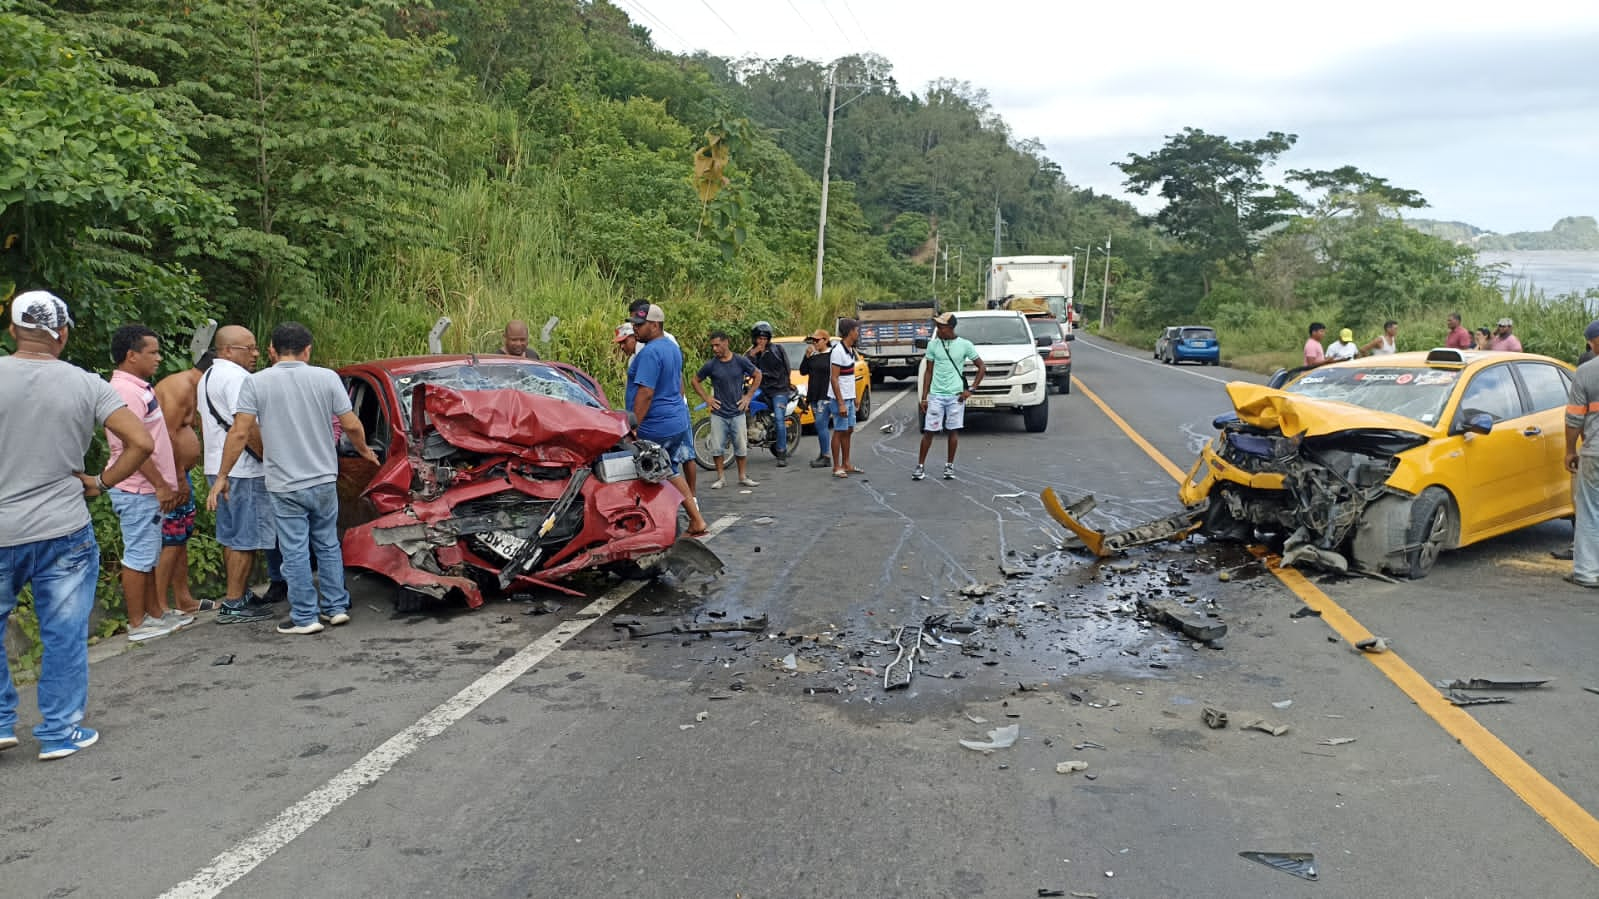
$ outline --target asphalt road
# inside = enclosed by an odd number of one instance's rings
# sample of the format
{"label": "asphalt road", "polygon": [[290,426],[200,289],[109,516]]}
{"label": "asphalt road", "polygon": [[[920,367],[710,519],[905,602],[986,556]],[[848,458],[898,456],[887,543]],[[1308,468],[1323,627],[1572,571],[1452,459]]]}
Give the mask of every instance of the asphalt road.
{"label": "asphalt road", "polygon": [[[723,527],[709,542],[728,567],[713,583],[589,585],[598,604],[567,600],[559,614],[530,615],[527,603],[398,616],[375,585],[361,585],[352,624],[312,637],[281,637],[262,625],[201,625],[94,664],[90,725],[102,729],[102,743],[64,762],[35,763],[31,743],[0,756],[0,896],[495,896],[648,897],[1037,896],[1041,888],[1101,896],[1599,896],[1599,833],[1583,830],[1599,807],[1591,723],[1599,706],[1598,597],[1563,583],[1546,553],[1569,538],[1566,525],[1550,525],[1446,556],[1430,578],[1411,583],[1316,578],[1297,595],[1238,547],[1184,544],[1145,548],[1105,564],[1055,548],[1061,535],[1036,498],[1041,487],[1099,499],[1094,521],[1120,526],[1177,510],[1174,480],[1088,397],[1090,390],[1157,451],[1184,468],[1225,402],[1225,370],[1162,367],[1127,349],[1083,338],[1075,345],[1078,390],[1053,399],[1049,432],[1031,436],[1013,416],[976,418],[962,443],[957,480],[909,481],[916,440],[911,399],[890,383],[857,438],[858,479],[754,459],[755,490],[706,492],[706,514]],[[1451,716],[1416,696],[1405,670],[1429,680],[1489,674],[1553,676],[1551,686]],[[1232,629],[1217,649],[1194,645],[1125,611],[1147,595],[1197,597]],[[908,690],[882,689],[894,631],[938,612],[976,629],[928,647]],[[721,622],[765,613],[766,633],[629,639],[615,621],[662,615]],[[1239,857],[1240,851],[1314,852],[1315,883]],[[1006,724],[1021,730],[1015,746],[984,753],[960,746]],[[1339,633],[1356,627],[1388,637],[1393,653],[1362,655]],[[1213,731],[1200,722],[1204,705],[1229,710],[1232,726]],[[1254,717],[1290,727],[1280,736],[1240,728]],[[1292,618],[1309,597],[1325,616]],[[1058,775],[1056,764],[1077,759],[1087,770]]]}

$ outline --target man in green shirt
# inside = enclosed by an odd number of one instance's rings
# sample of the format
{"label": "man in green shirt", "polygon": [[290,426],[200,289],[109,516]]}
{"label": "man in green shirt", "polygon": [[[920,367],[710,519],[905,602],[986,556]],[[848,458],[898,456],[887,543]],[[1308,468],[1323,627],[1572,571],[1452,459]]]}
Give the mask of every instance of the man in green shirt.
{"label": "man in green shirt", "polygon": [[[959,432],[963,426],[965,403],[986,375],[986,368],[971,341],[955,336],[955,315],[947,312],[935,317],[936,332],[926,351],[920,399],[920,411],[923,418],[923,432],[917,464],[912,476],[915,481],[925,479],[925,461],[936,434],[941,431],[947,434],[947,461],[943,471],[943,479],[953,479]],[[968,384],[964,374],[965,363],[974,361],[976,369],[975,380]]]}

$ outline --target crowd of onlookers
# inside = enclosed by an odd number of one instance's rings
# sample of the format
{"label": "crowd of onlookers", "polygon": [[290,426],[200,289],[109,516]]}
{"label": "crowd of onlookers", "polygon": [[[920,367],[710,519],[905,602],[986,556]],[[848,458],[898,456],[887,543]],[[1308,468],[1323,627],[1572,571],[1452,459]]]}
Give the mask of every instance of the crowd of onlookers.
{"label": "crowd of onlookers", "polygon": [[[1399,326],[1395,320],[1387,320],[1380,334],[1363,344],[1357,344],[1351,328],[1340,329],[1338,341],[1323,346],[1328,326],[1321,322],[1313,322],[1309,327],[1303,355],[1305,366],[1312,366],[1366,356],[1392,354],[1396,352],[1396,342]],[[1513,333],[1514,323],[1510,317],[1499,318],[1494,329],[1481,327],[1473,331],[1462,326],[1460,313],[1451,313],[1447,318],[1444,346],[1464,350],[1523,352],[1519,338]]]}

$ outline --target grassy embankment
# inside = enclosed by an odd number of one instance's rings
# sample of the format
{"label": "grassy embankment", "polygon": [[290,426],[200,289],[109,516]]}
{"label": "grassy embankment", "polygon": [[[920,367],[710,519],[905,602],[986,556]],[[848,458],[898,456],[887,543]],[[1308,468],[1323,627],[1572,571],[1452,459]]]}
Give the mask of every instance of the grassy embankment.
{"label": "grassy embankment", "polygon": [[[1594,317],[1589,304],[1599,299],[1599,290],[1589,291],[1586,298],[1572,294],[1549,298],[1537,291],[1516,288],[1507,296],[1486,288],[1478,298],[1457,308],[1436,307],[1397,315],[1399,351],[1423,350],[1442,345],[1446,332],[1445,320],[1450,312],[1459,311],[1467,328],[1492,327],[1500,317],[1510,317],[1526,351],[1574,362],[1583,348],[1582,331]],[[1206,324],[1216,327],[1224,365],[1262,373],[1300,365],[1309,323],[1319,321],[1329,326],[1326,342],[1336,341],[1339,328],[1348,327],[1354,331],[1357,344],[1363,345],[1381,333],[1382,320],[1351,322],[1341,321],[1335,308],[1312,308],[1290,311],[1263,308],[1253,310],[1242,320],[1175,322],[1171,324]],[[1104,331],[1107,337],[1150,352],[1163,327],[1112,326]]]}
{"label": "grassy embankment", "polygon": [[[443,340],[446,352],[490,352],[499,346],[503,323],[516,318],[528,321],[541,355],[581,366],[600,380],[615,403],[620,401],[624,365],[612,348],[613,329],[625,318],[630,295],[590,265],[574,261],[563,240],[561,206],[554,185],[539,183],[513,189],[478,181],[455,188],[436,211],[436,223],[447,249],[408,251],[341,275],[327,290],[339,299],[332,314],[311,324],[318,337],[318,361],[331,367],[359,360],[426,353],[426,335],[440,315],[448,315],[454,324]],[[770,320],[780,335],[833,326],[835,317],[853,308],[853,285],[829,285],[820,303],[813,299],[810,283],[791,280],[768,291],[712,296],[689,284],[670,295],[648,297],[667,310],[666,327],[685,347],[686,362],[692,366],[709,356],[707,334],[718,328],[729,330],[736,348],[746,344],[748,327],[759,319]],[[548,345],[538,345],[538,334],[551,315],[561,319]]]}

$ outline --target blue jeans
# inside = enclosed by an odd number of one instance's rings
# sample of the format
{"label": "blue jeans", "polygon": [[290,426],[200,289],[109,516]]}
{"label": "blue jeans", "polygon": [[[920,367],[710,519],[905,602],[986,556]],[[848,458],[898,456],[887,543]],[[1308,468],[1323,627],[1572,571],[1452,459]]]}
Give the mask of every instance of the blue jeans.
{"label": "blue jeans", "polygon": [[788,439],[786,417],[786,411],[789,398],[787,394],[771,394],[765,398],[773,412],[775,418],[776,438],[776,448],[778,456],[785,455],[788,448]]}
{"label": "blue jeans", "polygon": [[[276,522],[278,546],[283,558],[283,574],[288,584],[291,618],[296,625],[306,625],[317,621],[319,612],[318,583],[321,589],[320,611],[330,616],[349,611],[350,597],[345,583],[342,556],[337,531],[338,496],[336,484],[329,483],[287,492],[269,492]],[[317,556],[318,580],[313,582],[310,560],[312,551]]]}
{"label": "blue jeans", "polygon": [[[67,739],[84,717],[88,696],[89,670],[87,648],[89,614],[94,606],[96,581],[99,570],[99,550],[91,524],[67,536],[9,547],[0,547],[0,633],[3,633],[23,587],[31,583],[43,652],[36,697],[43,721],[32,730],[41,743]],[[4,641],[0,643],[0,730],[14,729],[19,696],[10,676]]]}
{"label": "blue jeans", "polygon": [[830,458],[831,450],[831,430],[830,423],[833,412],[831,401],[825,398],[813,404],[812,409],[814,421],[813,423],[819,443],[819,458]]}
{"label": "blue jeans", "polygon": [[1575,519],[1573,547],[1573,574],[1575,578],[1592,583],[1599,582],[1599,457],[1579,454],[1579,465],[1573,492]]}

